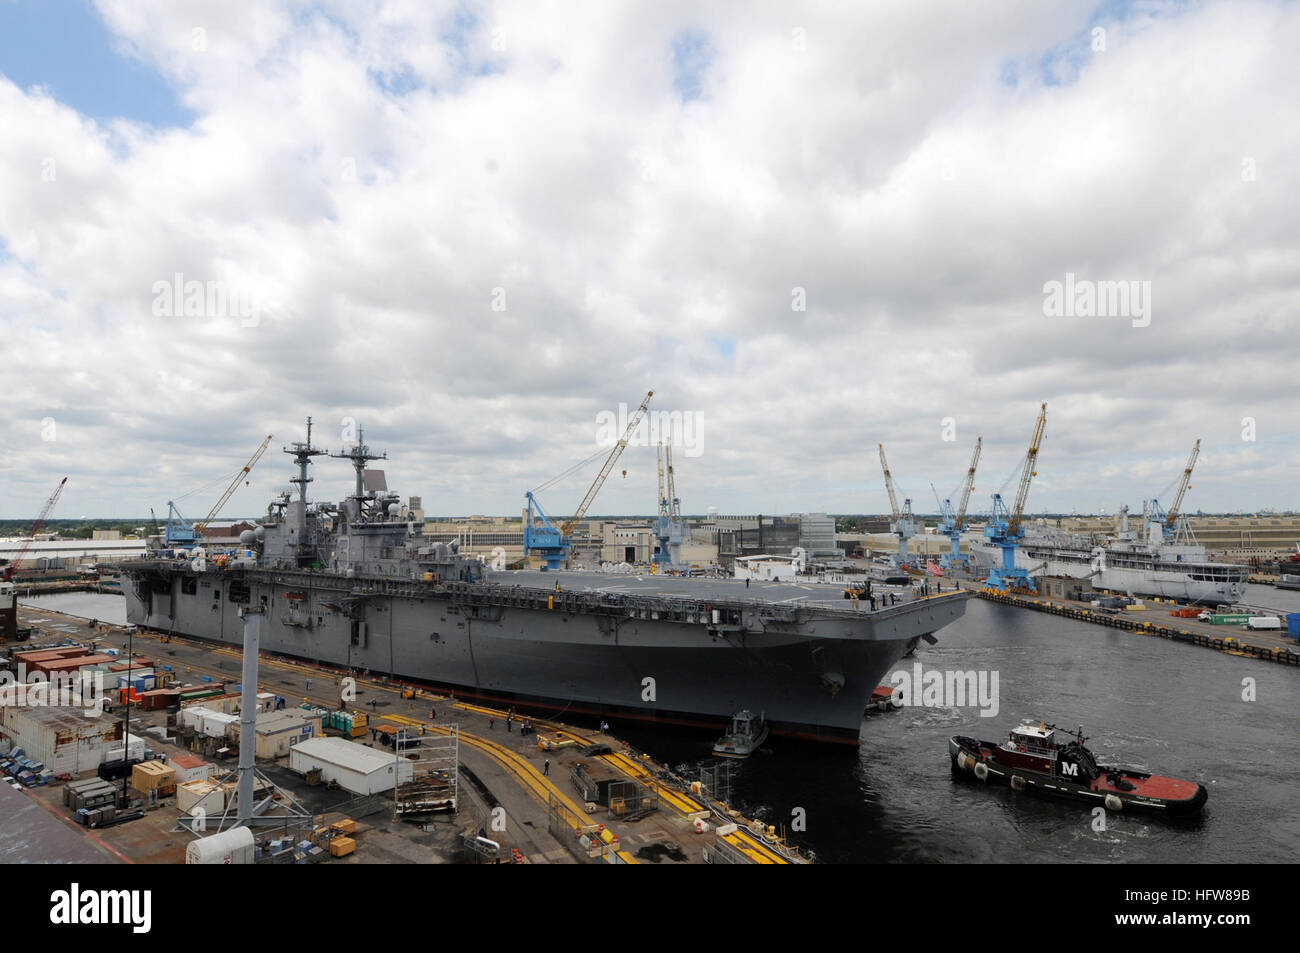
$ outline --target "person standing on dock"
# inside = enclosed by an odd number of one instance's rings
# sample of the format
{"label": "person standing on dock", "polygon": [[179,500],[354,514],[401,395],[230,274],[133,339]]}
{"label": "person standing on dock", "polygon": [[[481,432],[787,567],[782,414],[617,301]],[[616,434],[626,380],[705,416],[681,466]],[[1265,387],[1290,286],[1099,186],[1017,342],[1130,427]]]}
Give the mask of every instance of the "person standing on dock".
{"label": "person standing on dock", "polygon": [[312,686],[312,682],[309,677],[306,681],[306,689],[309,693]]}
{"label": "person standing on dock", "polygon": [[549,759],[545,759],[544,762],[543,772],[544,776],[549,776],[549,771],[550,763]]}
{"label": "person standing on dock", "polygon": [[435,709],[431,707],[429,717],[431,722],[436,721],[436,713]]}
{"label": "person standing on dock", "polygon": [[495,717],[489,716],[489,726],[490,730],[494,730]]}

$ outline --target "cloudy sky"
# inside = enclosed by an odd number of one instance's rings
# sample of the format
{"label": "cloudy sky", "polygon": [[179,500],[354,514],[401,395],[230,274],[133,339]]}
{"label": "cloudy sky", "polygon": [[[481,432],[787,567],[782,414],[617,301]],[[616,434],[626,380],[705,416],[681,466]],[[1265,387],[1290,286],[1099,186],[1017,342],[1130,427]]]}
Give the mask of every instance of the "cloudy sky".
{"label": "cloudy sky", "polygon": [[[437,514],[518,513],[525,493],[596,451],[600,416],[655,390],[652,409],[688,415],[695,432],[677,435],[677,483],[685,512],[880,512],[887,507],[876,444],[884,442],[899,486],[925,511],[960,484],[977,434],[985,444],[974,510],[1016,473],[1042,400],[1050,416],[1029,509],[1090,512],[1170,492],[1197,437],[1204,443],[1187,508],[1211,511],[1299,508],[1300,220],[1300,7],[1293,3],[807,3],[569,2],[0,0],[0,353],[6,408],[0,419],[0,518],[30,517],[67,474],[59,516],[138,516],[184,494],[186,515],[201,517],[267,433],[276,440],[223,515],[256,515],[291,473],[281,449],[315,416],[317,442],[337,452],[360,424],[370,445],[389,451],[388,484]],[[655,452],[630,446],[592,512],[647,513],[655,507]],[[593,463],[541,495],[555,516],[570,513],[598,468]],[[346,462],[318,462],[314,494],[337,499],[351,486]],[[1068,307],[1051,306],[1050,282],[1072,289]]]}

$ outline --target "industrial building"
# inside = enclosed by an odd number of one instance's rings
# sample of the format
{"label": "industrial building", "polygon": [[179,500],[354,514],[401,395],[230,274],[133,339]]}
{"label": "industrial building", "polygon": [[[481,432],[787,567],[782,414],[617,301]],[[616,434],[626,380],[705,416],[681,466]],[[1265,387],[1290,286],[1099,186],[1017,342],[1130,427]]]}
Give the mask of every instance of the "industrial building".
{"label": "industrial building", "polygon": [[76,775],[97,769],[109,756],[113,749],[120,753],[123,734],[123,722],[80,707],[32,707],[0,706],[0,731],[14,746],[23,748],[29,758],[42,762],[51,773]]}
{"label": "industrial building", "polygon": [[755,582],[794,581],[797,571],[796,562],[789,556],[760,555],[756,556],[737,557],[734,564],[734,578],[754,581]]}
{"label": "industrial building", "polygon": [[[255,753],[257,759],[270,760],[287,756],[292,748],[304,741],[322,735],[322,717],[321,713],[298,709],[264,712],[258,714],[255,731],[256,736]],[[232,726],[232,737],[242,745],[241,729],[237,723]]]}
{"label": "industrial building", "polygon": [[197,757],[190,755],[175,755],[167,762],[175,770],[177,783],[208,780],[213,776],[214,766]]}
{"label": "industrial building", "polygon": [[335,781],[344,789],[360,796],[392,791],[396,784],[403,784],[413,779],[414,769],[412,762],[374,749],[362,744],[337,738],[314,738],[294,746],[290,752],[290,769],[304,775],[313,770],[320,770],[323,782]]}

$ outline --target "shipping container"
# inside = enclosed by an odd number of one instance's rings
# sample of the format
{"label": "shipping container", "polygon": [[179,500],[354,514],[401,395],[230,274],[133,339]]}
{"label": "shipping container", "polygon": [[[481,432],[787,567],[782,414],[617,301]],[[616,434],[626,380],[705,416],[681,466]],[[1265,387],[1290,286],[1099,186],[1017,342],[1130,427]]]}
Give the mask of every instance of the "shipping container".
{"label": "shipping container", "polygon": [[175,770],[157,761],[149,761],[134,766],[132,777],[132,785],[137,791],[146,792],[174,787],[175,783]]}

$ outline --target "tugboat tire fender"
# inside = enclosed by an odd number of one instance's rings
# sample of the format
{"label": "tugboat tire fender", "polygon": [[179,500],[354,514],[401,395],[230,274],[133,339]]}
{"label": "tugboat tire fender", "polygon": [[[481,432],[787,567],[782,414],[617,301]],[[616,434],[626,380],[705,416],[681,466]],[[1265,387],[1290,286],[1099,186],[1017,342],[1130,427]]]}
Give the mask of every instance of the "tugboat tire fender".
{"label": "tugboat tire fender", "polygon": [[1105,800],[1105,806],[1107,810],[1118,812],[1122,810],[1123,804],[1122,800],[1114,794],[1107,794]]}
{"label": "tugboat tire fender", "polygon": [[982,781],[988,780],[989,769],[986,763],[978,762],[974,766],[974,773],[976,778]]}
{"label": "tugboat tire fender", "polygon": [[1017,775],[1012,775],[1010,782],[1011,788],[1016,791],[1023,791],[1026,786],[1026,782],[1024,778]]}

